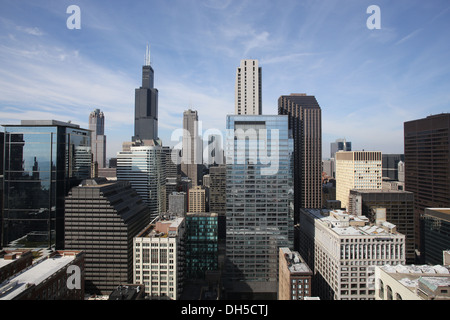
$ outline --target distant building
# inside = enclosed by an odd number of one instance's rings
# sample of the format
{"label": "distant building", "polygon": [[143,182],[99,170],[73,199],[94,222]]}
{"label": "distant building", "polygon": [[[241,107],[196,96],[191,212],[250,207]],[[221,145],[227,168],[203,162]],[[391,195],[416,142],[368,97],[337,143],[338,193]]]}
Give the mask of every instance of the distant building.
{"label": "distant building", "polygon": [[330,158],[336,159],[335,158],[335,154],[339,151],[352,151],[352,143],[348,141],[345,140],[347,139],[337,139],[336,141],[331,143],[330,146]]}
{"label": "distant building", "polygon": [[196,186],[191,189],[189,189],[188,196],[188,212],[197,213],[206,212],[206,189],[200,186]]}
{"label": "distant building", "polygon": [[97,165],[99,169],[107,168],[106,161],[106,137],[104,133],[105,119],[103,112],[100,111],[100,109],[95,109],[90,113],[89,120],[89,130],[91,130],[91,148],[93,156],[93,163]]}
{"label": "distant building", "polygon": [[382,176],[390,178],[391,180],[398,181],[399,179],[398,170],[398,166],[400,162],[404,162],[405,160],[404,154],[382,154]]}
{"label": "distant building", "polygon": [[350,215],[341,210],[302,209],[300,224],[301,246],[300,254],[314,273],[313,282],[313,295],[318,296],[323,300],[375,300],[375,282],[374,278],[375,266],[390,264],[405,264],[405,236],[396,231],[396,226],[382,219],[374,224],[370,223],[367,217]]}
{"label": "distant building", "polygon": [[258,60],[250,59],[245,59],[240,61],[240,65],[237,69],[236,73],[235,94],[235,115],[262,115],[262,70],[259,66]]}
{"label": "distant building", "polygon": [[84,300],[84,264],[85,254],[83,251],[62,250],[54,252],[6,280],[0,284],[0,300]]}
{"label": "distant building", "polygon": [[226,232],[226,165],[219,165],[215,166],[211,166],[209,169],[211,182],[210,184],[209,201],[209,211],[214,212],[218,214],[218,232],[219,240],[225,240]]}
{"label": "distant building", "polygon": [[424,243],[425,263],[430,264],[441,264],[444,251],[450,250],[450,208],[426,208],[423,217],[423,233]]}
{"label": "distant building", "polygon": [[450,269],[448,266],[436,265],[403,265],[393,265],[377,266],[375,269],[375,274],[376,292],[375,296],[376,300],[450,300]]}
{"label": "distant building", "polygon": [[390,222],[396,225],[398,232],[405,235],[405,245],[406,263],[414,263],[416,258],[415,251],[414,200],[414,194],[406,191],[388,190],[350,190],[348,212],[356,216],[365,215],[373,224],[376,220],[376,213],[378,208],[385,208],[385,219]]}
{"label": "distant building", "polygon": [[183,280],[185,276],[185,264],[184,260],[185,252],[185,236],[186,231],[185,218],[179,217],[173,218],[167,217],[158,218],[145,228],[134,238],[133,253],[134,278],[133,283],[138,284],[143,284],[145,287],[145,292],[149,299],[164,299],[179,300],[183,288]]}
{"label": "distant building", "polygon": [[53,247],[58,250],[64,249],[64,198],[72,187],[78,185],[82,180],[91,178],[92,155],[91,150],[91,134],[89,130],[83,129],[78,125],[54,120],[22,120],[20,125],[4,125],[5,131],[4,195],[3,193],[2,239],[0,247],[25,247],[29,248],[40,247]]}
{"label": "distant building", "polygon": [[108,181],[104,179],[98,178],[90,180],[83,181],[81,185],[73,188],[65,199],[66,207],[66,219],[65,223],[66,235],[66,249],[79,249],[86,252],[85,266],[86,292],[92,294],[108,295],[120,284],[132,282],[133,237],[149,223],[148,209],[136,192],[127,181]]}
{"label": "distant building", "polygon": [[158,91],[154,86],[154,71],[152,65],[151,67],[150,50],[148,46],[147,47],[145,62],[142,68],[142,83],[141,87],[135,89],[135,114],[134,135],[132,139],[133,142],[138,141],[158,139]]}
{"label": "distant building", "polygon": [[348,208],[349,194],[351,189],[382,189],[382,161],[381,152],[373,151],[341,151],[336,153],[336,200],[341,201],[341,208]]}
{"label": "distant building", "polygon": [[195,278],[200,279],[204,279],[208,271],[218,271],[218,215],[215,213],[187,213],[186,218],[186,245],[185,249],[186,255],[186,277],[189,279]]}
{"label": "distant building", "polygon": [[311,288],[312,272],[308,265],[304,261],[298,252],[292,251],[288,248],[280,248],[279,253],[279,279],[278,300],[303,300],[307,297],[311,297]]}
{"label": "distant building", "polygon": [[199,128],[198,111],[189,109],[183,113],[183,126],[182,149],[181,166],[180,166],[182,175],[191,179],[192,185],[193,186],[201,185],[201,180],[203,156],[203,146],[201,138],[199,135]]}
{"label": "distant building", "polygon": [[168,212],[172,213],[179,217],[184,217],[186,213],[187,211],[188,213],[188,201],[187,194],[184,192],[174,192],[170,194],[169,195],[169,208]]}

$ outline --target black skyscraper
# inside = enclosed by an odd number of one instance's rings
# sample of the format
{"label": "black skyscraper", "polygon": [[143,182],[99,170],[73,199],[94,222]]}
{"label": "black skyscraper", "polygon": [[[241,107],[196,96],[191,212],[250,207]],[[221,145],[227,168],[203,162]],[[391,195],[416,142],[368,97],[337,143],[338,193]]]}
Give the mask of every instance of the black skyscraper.
{"label": "black skyscraper", "polygon": [[137,140],[147,140],[158,139],[158,90],[154,86],[154,71],[150,64],[150,53],[147,46],[147,52],[142,74],[142,87],[135,89],[135,133],[132,139],[133,142]]}

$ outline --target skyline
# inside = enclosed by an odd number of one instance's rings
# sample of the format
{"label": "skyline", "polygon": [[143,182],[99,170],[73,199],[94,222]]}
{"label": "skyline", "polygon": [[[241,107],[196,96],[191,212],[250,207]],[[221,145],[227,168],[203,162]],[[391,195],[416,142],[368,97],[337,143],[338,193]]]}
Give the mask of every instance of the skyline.
{"label": "skyline", "polygon": [[[226,115],[234,114],[234,90],[236,69],[242,59],[257,59],[262,69],[262,115],[277,115],[277,98],[294,93],[304,93],[315,96],[322,110],[322,158],[329,157],[330,143],[341,137],[351,141],[353,151],[362,149],[390,153],[403,153],[403,122],[449,111],[450,61],[447,56],[450,46],[446,32],[450,30],[450,23],[446,17],[450,12],[449,2],[436,0],[425,3],[417,1],[328,1],[324,2],[310,1],[259,1],[256,7],[254,1],[166,1],[138,2],[46,1],[42,3],[2,0],[0,19],[0,118],[3,124],[18,124],[22,120],[51,120],[70,121],[88,129],[89,114],[96,108],[105,113],[105,134],[108,138],[107,157],[115,157],[125,141],[130,141],[134,131],[134,90],[140,87],[147,43],[151,49],[151,64],[155,72],[155,87],[159,92],[159,136],[165,145],[175,145],[181,141],[171,142],[170,137],[174,130],[182,128],[183,112],[188,109],[197,110],[203,129],[216,128],[225,131]],[[70,30],[66,27],[67,7],[74,4],[81,9],[81,30]],[[368,6],[379,5],[381,12],[381,30],[369,30],[366,26]]]}

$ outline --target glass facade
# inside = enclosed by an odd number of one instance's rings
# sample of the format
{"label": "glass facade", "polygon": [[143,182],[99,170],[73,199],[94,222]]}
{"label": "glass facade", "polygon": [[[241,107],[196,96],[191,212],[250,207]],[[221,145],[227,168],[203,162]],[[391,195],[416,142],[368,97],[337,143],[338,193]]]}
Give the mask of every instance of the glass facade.
{"label": "glass facade", "polygon": [[226,176],[226,254],[228,259],[227,270],[229,280],[234,281],[257,282],[268,282],[276,288],[278,268],[278,253],[279,247],[293,248],[293,141],[288,126],[288,116],[282,115],[275,115],[271,116],[229,115],[227,119],[226,162],[227,169]]}
{"label": "glass facade", "polygon": [[186,229],[187,233],[186,244],[186,272],[187,278],[191,278],[204,279],[206,271],[218,270],[218,215],[214,213],[188,213],[186,216]]}
{"label": "glass facade", "polygon": [[117,154],[117,179],[120,181],[129,181],[132,187],[138,193],[149,208],[150,215],[151,219],[155,218],[162,212],[166,212],[166,192],[165,185],[166,173],[164,164],[166,154],[161,146],[136,146],[130,148],[130,151],[122,151]]}
{"label": "glass facade", "polygon": [[5,126],[4,145],[4,191],[3,195],[4,209],[2,219],[2,246],[27,247],[49,247],[54,246],[58,249],[64,249],[64,199],[71,187],[75,186],[83,179],[90,178],[91,166],[90,132],[75,125],[52,121],[48,121],[46,125],[29,125]]}

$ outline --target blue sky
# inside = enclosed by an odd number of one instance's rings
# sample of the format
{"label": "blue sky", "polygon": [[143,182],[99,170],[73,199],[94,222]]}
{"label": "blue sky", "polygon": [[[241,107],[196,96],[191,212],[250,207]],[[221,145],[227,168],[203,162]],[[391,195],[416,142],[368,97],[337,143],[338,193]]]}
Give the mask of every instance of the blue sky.
{"label": "blue sky", "polygon": [[[322,109],[323,158],[329,156],[331,142],[341,137],[353,142],[353,150],[378,150],[384,153],[403,153],[403,122],[450,111],[450,2],[446,0],[415,1],[411,0],[382,1],[346,0],[223,0],[79,1],[46,0],[36,1],[0,0],[0,124],[20,123],[21,119],[53,119],[73,122],[87,128],[89,113],[97,107],[105,113],[108,157],[114,157],[124,141],[129,141],[134,132],[134,90],[141,85],[141,74],[147,42],[151,47],[152,65],[155,71],[155,86],[159,91],[159,134],[164,144],[172,145],[177,142],[170,141],[172,132],[182,126],[182,113],[189,108],[197,110],[204,130],[210,128],[225,129],[225,115],[234,113],[234,97],[235,73],[241,59],[248,58],[258,59],[263,71],[263,114],[276,114],[278,96],[294,93],[315,95]],[[69,30],[66,26],[68,5],[79,5],[81,12],[81,30]],[[381,30],[369,30],[365,24],[370,15],[366,11],[370,5],[379,5],[381,12]]]}

